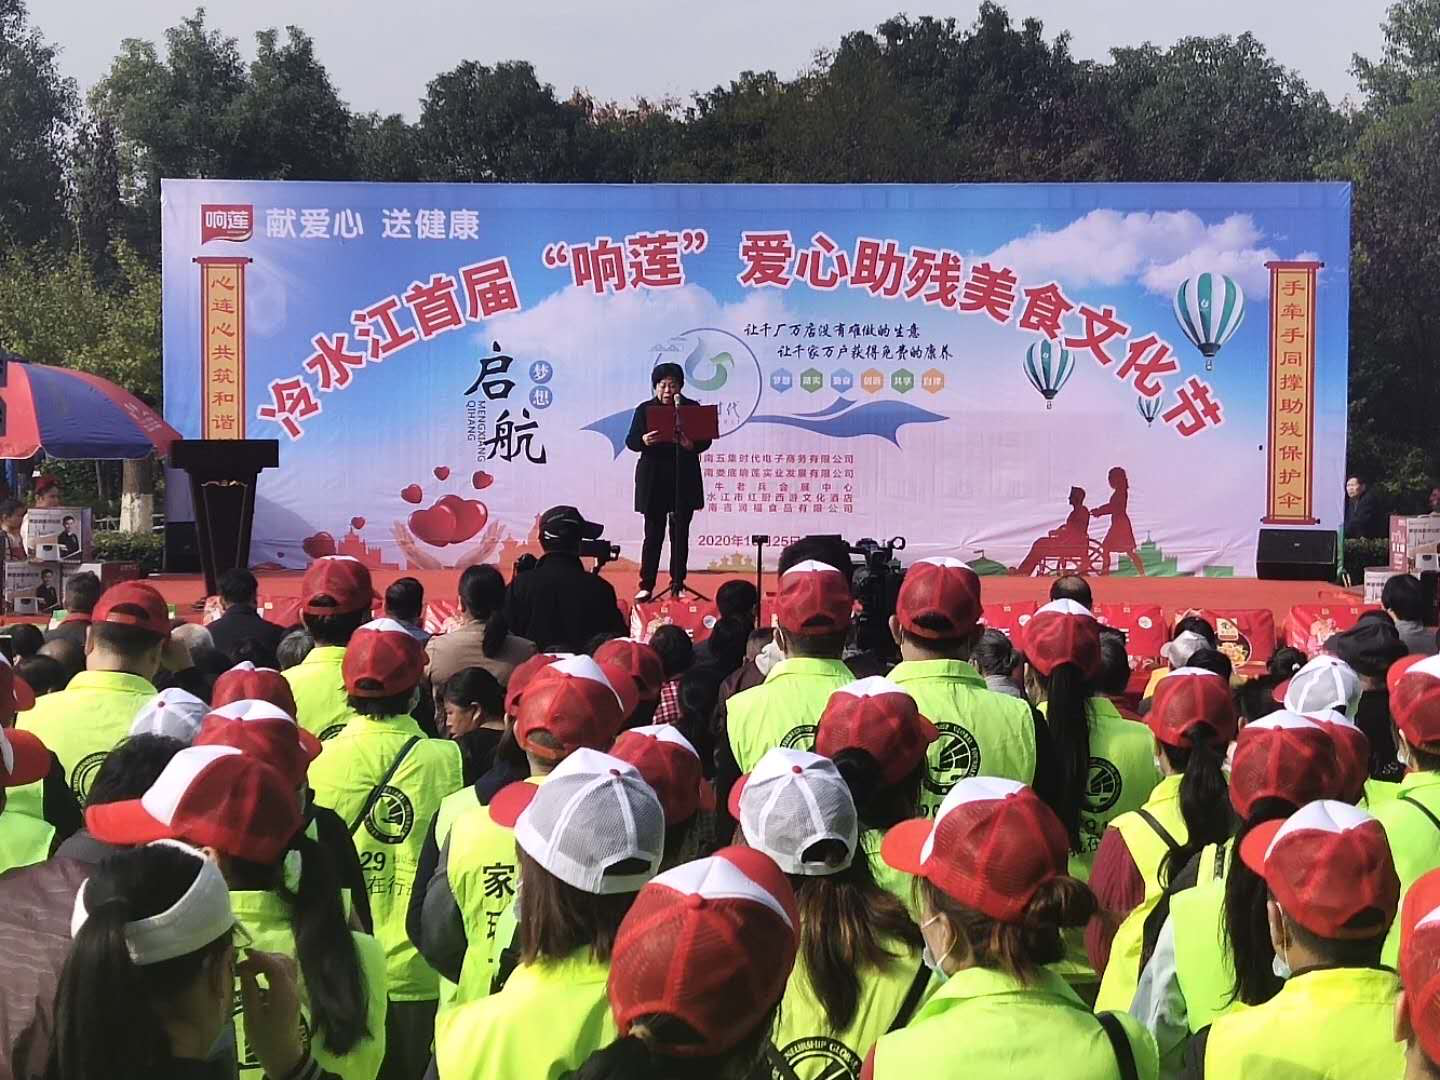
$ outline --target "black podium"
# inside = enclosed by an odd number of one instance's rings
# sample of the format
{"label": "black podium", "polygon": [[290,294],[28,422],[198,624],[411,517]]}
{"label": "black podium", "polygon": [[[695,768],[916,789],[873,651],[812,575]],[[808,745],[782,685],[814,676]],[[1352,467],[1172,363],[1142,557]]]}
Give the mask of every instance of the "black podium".
{"label": "black podium", "polygon": [[171,445],[168,464],[173,469],[183,470],[188,475],[196,521],[198,545],[207,595],[216,595],[218,577],[230,569],[248,566],[258,475],[264,469],[278,467],[278,439],[237,440],[178,440]]}

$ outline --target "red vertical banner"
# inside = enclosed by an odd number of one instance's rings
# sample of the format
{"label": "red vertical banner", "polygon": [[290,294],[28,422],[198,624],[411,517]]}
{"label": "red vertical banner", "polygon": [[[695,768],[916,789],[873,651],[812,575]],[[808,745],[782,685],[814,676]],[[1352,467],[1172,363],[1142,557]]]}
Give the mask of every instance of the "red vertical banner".
{"label": "red vertical banner", "polygon": [[1265,263],[1271,274],[1270,303],[1270,395],[1266,516],[1262,523],[1272,525],[1307,525],[1319,523],[1313,512],[1314,435],[1315,421],[1315,337],[1317,298],[1317,271],[1324,264],[1316,261],[1276,261]]}
{"label": "red vertical banner", "polygon": [[244,439],[246,434],[245,383],[246,336],[245,331],[245,267],[253,260],[245,257],[198,257],[193,260],[201,268],[200,302],[201,306],[202,410],[203,437],[209,439]]}

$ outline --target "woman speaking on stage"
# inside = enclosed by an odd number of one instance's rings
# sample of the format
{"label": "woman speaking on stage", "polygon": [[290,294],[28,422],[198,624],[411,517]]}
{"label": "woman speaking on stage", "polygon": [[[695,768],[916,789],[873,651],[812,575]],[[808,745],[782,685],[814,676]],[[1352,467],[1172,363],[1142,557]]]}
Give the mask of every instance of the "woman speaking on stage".
{"label": "woman speaking on stage", "polygon": [[705,505],[700,457],[711,445],[710,440],[692,440],[681,433],[677,443],[671,432],[649,426],[648,411],[656,406],[694,405],[698,403],[682,395],[684,372],[678,363],[660,363],[651,372],[653,397],[641,403],[635,410],[626,441],[627,448],[639,454],[635,475],[635,511],[644,515],[644,537],[637,602],[645,602],[653,597],[667,519],[670,518],[670,587],[678,592],[687,572],[689,526],[695,511]]}

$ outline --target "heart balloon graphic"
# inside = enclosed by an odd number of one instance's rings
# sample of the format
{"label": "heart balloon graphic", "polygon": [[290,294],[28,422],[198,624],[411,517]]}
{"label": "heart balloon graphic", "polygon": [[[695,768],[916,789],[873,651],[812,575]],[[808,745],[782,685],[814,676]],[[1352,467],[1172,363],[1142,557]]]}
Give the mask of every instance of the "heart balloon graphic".
{"label": "heart balloon graphic", "polygon": [[494,477],[487,472],[480,470],[474,473],[472,479],[473,487],[477,490],[482,490],[489,487],[494,481]]}
{"label": "heart balloon graphic", "polygon": [[337,551],[336,543],[332,535],[327,532],[319,532],[303,540],[302,547],[305,553],[314,559],[335,555]]}
{"label": "heart balloon graphic", "polygon": [[405,501],[412,504],[418,504],[422,501],[423,493],[419,485],[412,483],[403,489],[400,493],[401,498]]}
{"label": "heart balloon graphic", "polygon": [[449,506],[437,503],[426,510],[412,512],[408,520],[410,531],[423,542],[432,546],[442,547],[451,543],[457,526],[456,516]]}
{"label": "heart balloon graphic", "polygon": [[443,481],[447,479],[450,474],[450,469],[445,466],[438,466],[432,471],[437,479]]}
{"label": "heart balloon graphic", "polygon": [[483,529],[488,519],[488,511],[484,504],[476,500],[467,500],[455,495],[446,495],[438,501],[436,505],[448,508],[456,517],[456,526],[451,538],[451,543],[459,543],[469,540]]}
{"label": "heart balloon graphic", "polygon": [[352,528],[358,532],[364,528],[367,520],[362,516],[352,517],[350,524]]}

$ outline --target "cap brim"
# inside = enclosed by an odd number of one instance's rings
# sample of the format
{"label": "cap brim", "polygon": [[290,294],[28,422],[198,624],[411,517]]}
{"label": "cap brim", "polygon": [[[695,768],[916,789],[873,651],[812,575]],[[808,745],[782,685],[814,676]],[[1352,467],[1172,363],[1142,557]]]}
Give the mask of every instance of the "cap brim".
{"label": "cap brim", "polygon": [[1265,874],[1265,862],[1266,854],[1277,833],[1285,823],[1285,819],[1276,819],[1261,823],[1251,830],[1242,841],[1239,847],[1239,851],[1242,861],[1254,872],[1263,878]]}
{"label": "cap brim", "polygon": [[36,696],[31,686],[17,674],[13,674],[13,688],[14,706],[17,712],[23,712],[32,709],[36,702]]}
{"label": "cap brim", "polygon": [[297,725],[297,736],[300,747],[310,762],[316,760],[323,750],[323,744],[319,738],[311,732]]}
{"label": "cap brim", "polygon": [[894,869],[917,876],[923,876],[921,853],[935,823],[926,817],[901,822],[886,832],[882,840],[881,853],[884,862]]}
{"label": "cap brim", "polygon": [[1272,692],[1272,700],[1278,704],[1283,705],[1290,685],[1291,680],[1287,679],[1276,686]]}
{"label": "cap brim", "polygon": [[506,786],[494,795],[488,805],[489,814],[493,821],[507,828],[513,828],[521,813],[530,805],[539,789],[538,785],[525,781],[519,781]]}
{"label": "cap brim", "polygon": [[119,802],[87,807],[85,813],[86,828],[95,838],[107,843],[131,846],[174,837],[170,827],[152,816],[144,808],[140,799]]}
{"label": "cap brim", "polygon": [[51,754],[41,740],[32,733],[11,728],[5,732],[13,753],[13,768],[4,782],[4,787],[16,787],[36,782],[45,778],[51,770]]}
{"label": "cap brim", "polygon": [[1400,913],[1402,933],[1408,934],[1414,931],[1415,923],[1430,913],[1440,907],[1440,873],[1431,872],[1421,876],[1406,892]]}
{"label": "cap brim", "polygon": [[927,746],[933,743],[939,739],[940,733],[938,729],[928,718],[922,714],[917,717],[917,727],[921,734]]}
{"label": "cap brim", "polygon": [[730,791],[727,804],[730,817],[736,821],[740,820],[740,800],[745,785],[749,777],[748,773],[743,775],[735,782]]}
{"label": "cap brim", "polygon": [[588,521],[582,519],[580,526],[580,534],[583,539],[598,539],[602,534],[604,530],[603,524],[596,523]]}

